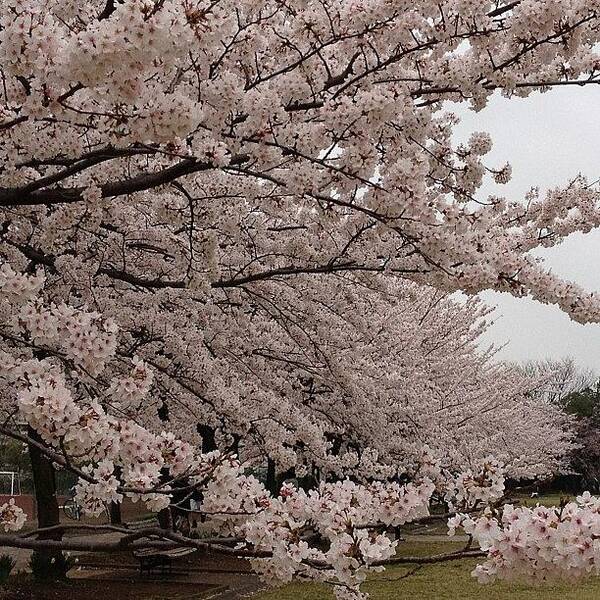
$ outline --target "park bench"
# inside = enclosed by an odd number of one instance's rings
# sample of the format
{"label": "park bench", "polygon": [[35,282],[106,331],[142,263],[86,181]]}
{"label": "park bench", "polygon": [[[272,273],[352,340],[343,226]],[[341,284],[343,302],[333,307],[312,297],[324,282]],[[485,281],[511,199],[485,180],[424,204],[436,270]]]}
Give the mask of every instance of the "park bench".
{"label": "park bench", "polygon": [[182,547],[167,550],[163,550],[148,548],[150,549],[142,549],[134,551],[134,556],[139,560],[140,566],[140,574],[146,572],[149,574],[156,569],[160,569],[162,574],[172,574],[173,561],[184,557],[196,551],[196,548]]}

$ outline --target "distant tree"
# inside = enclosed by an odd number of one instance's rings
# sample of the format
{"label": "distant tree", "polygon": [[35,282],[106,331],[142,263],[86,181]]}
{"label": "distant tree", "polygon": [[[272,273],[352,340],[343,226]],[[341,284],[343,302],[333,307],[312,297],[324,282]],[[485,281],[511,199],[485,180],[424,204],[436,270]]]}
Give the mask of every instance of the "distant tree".
{"label": "distant tree", "polygon": [[562,407],[565,412],[575,418],[574,427],[576,443],[571,458],[571,467],[581,475],[583,487],[596,491],[600,490],[600,380],[594,384],[579,391],[572,392],[562,399]]}
{"label": "distant tree", "polygon": [[600,427],[598,423],[588,419],[584,419],[578,424],[577,433],[577,442],[581,445],[574,451],[571,464],[574,470],[582,475],[582,484],[586,489],[590,489],[597,493],[600,489]]}
{"label": "distant tree", "polygon": [[561,405],[566,413],[573,415],[581,419],[591,419],[596,425],[600,427],[600,380],[592,386],[587,387],[579,391],[575,391],[570,393],[561,401]]}
{"label": "distant tree", "polygon": [[583,369],[578,366],[572,357],[566,357],[559,359],[547,359],[536,361],[529,361],[522,366],[522,370],[529,376],[540,380],[532,393],[537,397],[552,404],[563,405],[566,398],[570,396],[591,388],[596,381],[594,372],[590,369]]}

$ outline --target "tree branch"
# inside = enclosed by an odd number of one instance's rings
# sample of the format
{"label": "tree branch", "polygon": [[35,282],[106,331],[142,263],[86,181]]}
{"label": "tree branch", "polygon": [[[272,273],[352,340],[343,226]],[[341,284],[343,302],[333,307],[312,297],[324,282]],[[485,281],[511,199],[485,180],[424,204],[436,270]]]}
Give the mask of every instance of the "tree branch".
{"label": "tree branch", "polygon": [[[217,168],[210,162],[200,162],[193,158],[183,160],[172,166],[156,172],[141,174],[131,178],[111,183],[106,183],[100,186],[102,198],[116,197],[150,189],[167,184],[181,177],[199,172]],[[0,188],[0,207],[7,207],[80,202],[84,199],[82,195],[83,187],[63,188],[57,187],[44,190],[29,190],[27,185],[23,188]],[[239,165],[249,159],[245,155],[233,156],[228,165]],[[35,187],[35,182],[29,186]]]}

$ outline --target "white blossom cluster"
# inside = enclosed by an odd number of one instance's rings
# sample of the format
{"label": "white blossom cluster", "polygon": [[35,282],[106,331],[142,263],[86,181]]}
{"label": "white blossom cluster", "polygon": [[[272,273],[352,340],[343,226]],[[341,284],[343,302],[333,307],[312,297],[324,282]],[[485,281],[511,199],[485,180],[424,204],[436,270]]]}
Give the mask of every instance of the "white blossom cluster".
{"label": "white blossom cluster", "polygon": [[[272,553],[273,559],[253,559],[253,567],[267,581],[273,584],[288,581],[297,576],[334,583],[337,598],[366,598],[360,591],[360,585],[374,568],[373,563],[387,559],[395,554],[397,542],[384,533],[377,533],[367,526],[375,524],[397,526],[429,514],[429,501],[434,485],[426,482],[420,485],[378,484],[360,486],[346,479],[345,481],[323,485],[307,493],[290,485],[284,485],[278,498],[271,501],[269,506],[239,528],[245,538],[257,548]],[[307,531],[319,532],[322,545],[324,539],[326,548],[312,544],[302,534]]]}
{"label": "white blossom cluster", "polygon": [[[169,232],[176,255],[186,247],[178,224],[189,201],[180,190],[163,190],[161,172],[177,174],[204,219],[216,221],[192,234],[191,262],[202,255],[206,262],[184,269],[189,285],[205,290],[228,273],[257,274],[301,265],[312,270],[333,261],[405,277],[446,289],[460,289],[473,293],[489,287],[555,304],[581,322],[598,319],[600,308],[596,296],[547,272],[529,250],[556,244],[575,231],[587,231],[599,225],[598,191],[581,178],[543,198],[532,195],[525,201],[476,197],[487,174],[502,184],[510,178],[511,166],[489,167],[483,162],[493,143],[487,134],[476,131],[466,143],[455,146],[451,140],[456,117],[447,113],[443,100],[466,101],[479,111],[497,88],[507,96],[524,96],[552,85],[599,78],[597,0],[497,3],[454,0],[421,3],[373,1],[292,2],[284,6],[273,0],[210,3],[203,0],[130,0],[113,4],[106,15],[99,1],[5,1],[0,18],[0,62],[6,82],[2,118],[5,206],[37,203],[45,193],[58,208],[52,211],[18,211],[22,226],[11,226],[10,237],[17,250],[33,231],[39,246],[52,251],[71,242],[83,215],[88,225],[78,232],[75,256],[57,252],[59,263],[80,259],[79,240],[87,235],[98,238],[100,253],[114,268],[118,246],[141,202],[143,221],[156,215],[163,235]],[[153,261],[148,257],[124,261],[143,271]],[[256,257],[234,241],[252,236]],[[114,230],[105,227],[121,210],[128,216]],[[138,192],[134,206],[119,197]],[[78,264],[96,274],[88,256]],[[170,258],[172,274],[185,265]],[[114,181],[129,181],[122,189],[109,189]],[[146,185],[143,177],[154,174],[157,180]],[[225,207],[211,199],[229,198]]]}
{"label": "white blossom cluster", "polygon": [[486,561],[475,568],[473,574],[480,582],[487,583],[497,579],[510,580],[520,579],[536,582],[554,581],[560,579],[573,580],[600,572],[600,500],[586,492],[574,500],[558,507],[535,506],[535,508],[507,505],[500,511],[487,510],[482,516],[473,518],[463,514],[453,517],[449,522],[451,536],[458,526],[474,538],[487,555]]}
{"label": "white blossom cluster", "polygon": [[16,506],[14,498],[11,498],[8,502],[1,505],[0,508],[0,526],[6,531],[17,531],[21,529],[27,520],[27,515],[20,507]]}
{"label": "white blossom cluster", "polygon": [[[16,390],[16,405],[23,420],[34,429],[51,450],[68,461],[83,462],[75,496],[86,512],[98,515],[109,502],[122,500],[124,491],[127,496],[144,501],[151,510],[160,510],[170,504],[169,486],[162,484],[162,471],[167,470],[175,477],[185,474],[202,478],[219,462],[218,455],[198,455],[190,444],[175,438],[172,432],[153,433],[131,419],[123,418],[123,407],[127,408],[133,400],[140,401],[149,393],[153,375],[142,361],[134,356],[128,373],[103,387],[101,378],[109,360],[114,361],[117,329],[113,322],[104,322],[98,314],[66,307],[46,306],[40,299],[30,296],[39,290],[42,280],[36,277],[23,276],[4,266],[0,302],[7,306],[21,309],[14,321],[14,335],[23,334],[25,347],[31,344],[49,356],[22,355],[18,344],[12,357],[8,352],[0,373]],[[121,471],[120,482],[115,475],[117,465]],[[91,387],[94,391],[91,396],[82,392]]]}
{"label": "white blossom cluster", "polygon": [[425,480],[434,482],[437,498],[443,500],[452,512],[460,511],[467,512],[479,511],[501,499],[505,493],[505,479],[507,475],[507,467],[492,456],[487,456],[468,465],[464,464],[459,468],[444,461],[436,450],[427,445],[422,450],[421,455],[411,474],[415,481]]}
{"label": "white blossom cluster", "polygon": [[503,497],[505,490],[505,470],[501,464],[492,457],[487,457],[479,471],[475,473],[469,468],[449,479],[446,485],[445,498],[451,510],[470,510],[483,507]]}

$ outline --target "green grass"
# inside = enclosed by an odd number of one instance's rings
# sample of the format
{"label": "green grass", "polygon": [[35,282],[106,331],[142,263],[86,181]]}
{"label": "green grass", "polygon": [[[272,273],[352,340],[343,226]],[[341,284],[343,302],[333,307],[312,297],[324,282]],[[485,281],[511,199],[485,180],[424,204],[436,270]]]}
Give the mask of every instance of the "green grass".
{"label": "green grass", "polygon": [[[471,559],[447,563],[425,566],[415,573],[402,579],[398,579],[412,571],[410,567],[405,566],[390,568],[382,573],[373,575],[363,586],[363,590],[369,593],[372,600],[582,600],[597,600],[600,596],[600,578],[594,578],[580,582],[548,586],[515,585],[501,582],[485,585],[479,584],[470,574],[478,560]],[[334,597],[330,588],[322,585],[305,583],[295,583],[253,596],[253,600],[330,600]],[[402,544],[400,553],[411,556],[433,554],[455,550],[457,546],[451,543],[437,543],[416,542]]]}
{"label": "green grass", "polygon": [[570,501],[575,501],[575,495],[571,495],[566,492],[554,492],[547,494],[542,494],[538,497],[531,498],[530,495],[516,495],[515,497],[519,499],[520,503],[524,506],[534,507],[538,504],[548,506],[558,506],[563,499]]}

